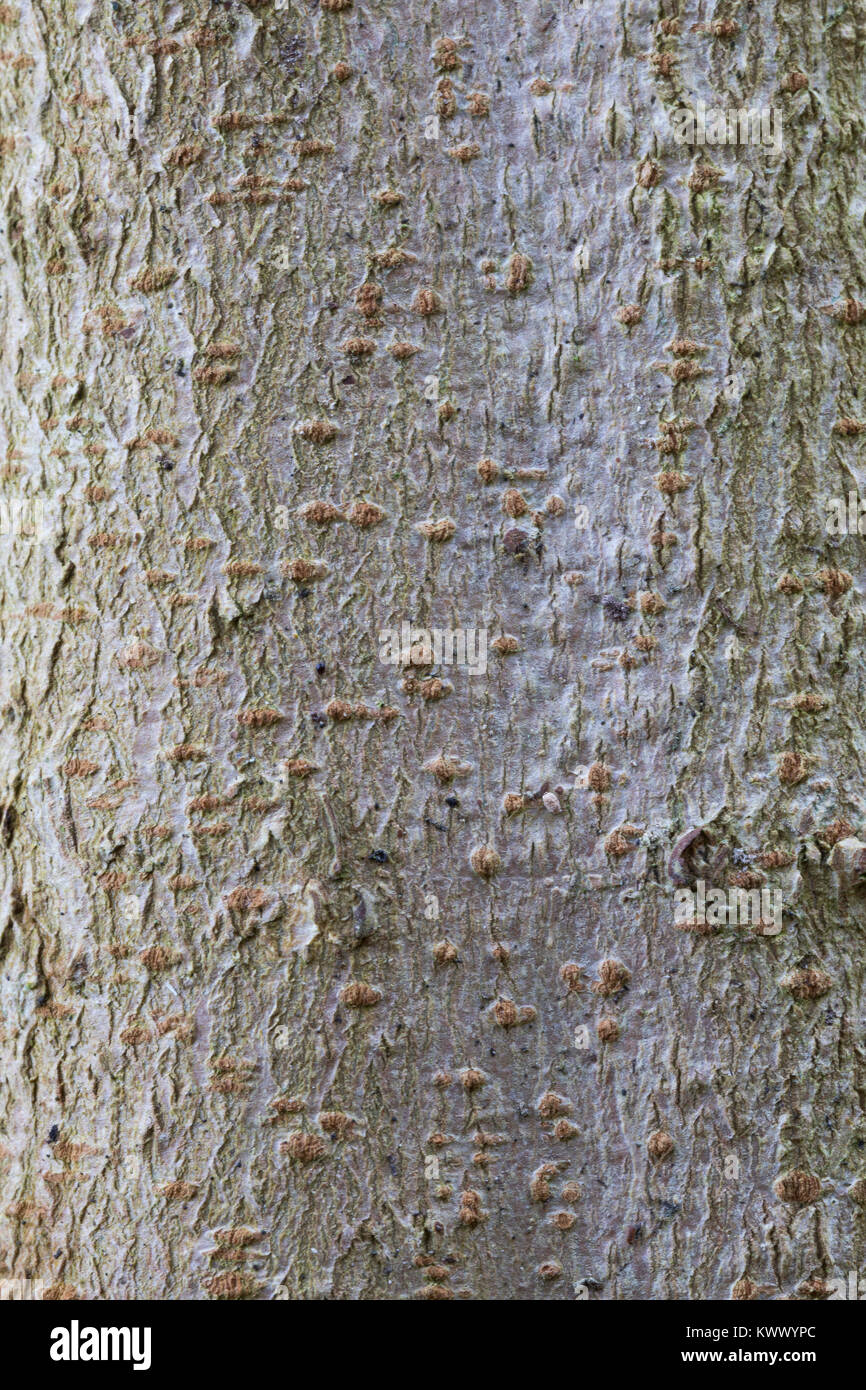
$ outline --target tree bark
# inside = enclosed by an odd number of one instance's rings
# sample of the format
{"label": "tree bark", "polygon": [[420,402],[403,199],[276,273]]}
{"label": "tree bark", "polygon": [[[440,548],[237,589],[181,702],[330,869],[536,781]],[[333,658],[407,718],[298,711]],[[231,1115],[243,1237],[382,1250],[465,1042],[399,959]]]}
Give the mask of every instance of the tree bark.
{"label": "tree bark", "polygon": [[[2,362],[2,899],[0,903],[0,1278],[34,1278],[56,1299],[786,1299],[857,1270],[863,1258],[866,1145],[859,842],[864,820],[862,538],[828,533],[825,505],[858,489],[863,348],[862,9],[585,4],[261,3],[170,6],[17,1],[1,13],[4,358]],[[739,925],[682,929],[674,891],[698,884],[780,892],[782,931]],[[701,99],[711,108],[773,108],[783,144],[682,145],[673,119]],[[387,661],[386,632],[483,633],[487,664]]]}

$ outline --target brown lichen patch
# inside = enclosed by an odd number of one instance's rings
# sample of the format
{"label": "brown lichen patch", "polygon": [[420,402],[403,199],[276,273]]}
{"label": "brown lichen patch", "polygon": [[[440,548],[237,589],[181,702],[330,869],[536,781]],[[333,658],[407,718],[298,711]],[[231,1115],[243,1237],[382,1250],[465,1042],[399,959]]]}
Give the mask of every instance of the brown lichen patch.
{"label": "brown lichen patch", "polygon": [[145,826],[142,831],[143,837],[148,840],[164,840],[170,838],[172,833],[170,826],[165,824],[158,824],[154,825]]}
{"label": "brown lichen patch", "polygon": [[765,882],[764,875],[754,870],[744,869],[729,874],[727,881],[729,886],[748,890],[762,887]]}
{"label": "brown lichen patch", "polygon": [[158,1194],[172,1201],[176,1200],[185,1201],[195,1196],[199,1189],[199,1184],[181,1180],[175,1180],[156,1189]]}
{"label": "brown lichen patch", "polygon": [[837,818],[816,833],[816,838],[822,843],[832,847],[842,840],[855,834],[854,827],[849,821],[842,818]]}
{"label": "brown lichen patch", "polygon": [[596,1027],[597,1036],[601,1042],[606,1043],[614,1042],[619,1038],[620,1032],[620,1027],[616,1020],[609,1018],[603,1018],[597,1022]]}
{"label": "brown lichen patch", "polygon": [[165,754],[167,760],[174,763],[180,763],[206,760],[208,756],[208,751],[199,745],[188,743],[181,743],[176,745]]}
{"label": "brown lichen patch", "polygon": [[435,963],[439,966],[456,962],[459,954],[455,944],[446,938],[435,943],[432,948],[432,953]]}
{"label": "brown lichen patch", "polygon": [[171,877],[168,881],[168,885],[171,890],[176,892],[189,890],[197,886],[197,881],[194,876],[186,874],[180,873]]}
{"label": "brown lichen patch", "polygon": [[204,154],[205,148],[203,144],[192,142],[188,142],[176,146],[167,156],[165,162],[170,167],[187,168],[198,162]]}
{"label": "brown lichen patch", "polygon": [[759,1291],[758,1287],[753,1281],[746,1277],[736,1281],[732,1287],[731,1294],[731,1299],[735,1301],[749,1301],[754,1300],[757,1296]]}
{"label": "brown lichen patch", "polygon": [[339,996],[340,1001],[348,1008],[366,1008],[374,1006],[380,1002],[382,996],[380,991],[363,982],[353,982],[341,989]]}
{"label": "brown lichen patch", "polygon": [[538,1113],[543,1120],[552,1119],[568,1113],[572,1108],[571,1102],[557,1093],[553,1092],[546,1092],[540,1099],[537,1106]]}
{"label": "brown lichen patch", "polygon": [[781,576],[776,585],[777,590],[788,595],[799,594],[803,592],[804,588],[802,581],[797,577],[787,572]]}
{"label": "brown lichen patch", "polygon": [[62,1282],[56,1282],[45,1288],[42,1294],[42,1301],[81,1301],[82,1297],[77,1288],[73,1285]]}
{"label": "brown lichen patch", "polygon": [[376,709],[361,702],[352,703],[336,699],[329,702],[325,709],[326,715],[337,723],[348,722],[355,719],[374,719],[388,721],[398,716],[400,711],[388,706]]}
{"label": "brown lichen patch", "polygon": [[206,26],[199,26],[188,33],[186,37],[186,45],[200,49],[207,49],[216,47],[229,41],[230,35],[218,32]]}
{"label": "brown lichen patch", "polygon": [[399,361],[406,360],[415,355],[420,349],[415,345],[410,342],[402,341],[396,341],[389,346],[388,350],[395,359]]}
{"label": "brown lichen patch", "polygon": [[533,1174],[529,1184],[529,1194],[532,1201],[542,1203],[548,1201],[552,1195],[550,1186],[551,1180],[557,1176],[559,1169],[557,1164],[548,1163],[540,1166]]}
{"label": "brown lichen patch", "polygon": [[821,1182],[819,1178],[803,1170],[792,1170],[777,1178],[773,1185],[775,1193],[780,1200],[786,1203],[805,1205],[810,1204],[817,1200],[821,1193]]}
{"label": "brown lichen patch", "polygon": [[119,664],[134,670],[143,669],[149,669],[161,660],[161,654],[147,643],[142,641],[134,644],[121,653],[118,659]]}
{"label": "brown lichen patch", "polygon": [[326,1144],[320,1136],[314,1134],[298,1131],[279,1144],[280,1152],[285,1153],[298,1162],[308,1164],[323,1158],[328,1152]]}
{"label": "brown lichen patch", "polygon": [[847,437],[854,437],[866,430],[866,424],[852,417],[842,417],[834,423],[832,428],[834,433]]}
{"label": "brown lichen patch", "polygon": [[816,572],[815,579],[826,596],[836,598],[847,592],[852,587],[853,577],[849,572],[833,567],[825,567]]}
{"label": "brown lichen patch", "polygon": [[833,982],[832,977],[825,972],[813,968],[793,970],[781,980],[782,987],[798,999],[802,1000],[818,998],[825,994],[832,988]]}
{"label": "brown lichen patch", "polygon": [[284,765],[289,776],[296,777],[301,779],[309,777],[315,772],[319,770],[318,765],[301,758],[294,758],[286,761]]}
{"label": "brown lichen patch", "polygon": [[291,142],[291,148],[293,153],[300,158],[309,158],[328,155],[334,153],[334,144],[317,138],[305,138]]}
{"label": "brown lichen patch", "polygon": [[604,847],[606,855],[613,858],[620,858],[634,851],[637,847],[636,841],[640,836],[641,832],[637,827],[629,823],[625,823],[606,836]]}
{"label": "brown lichen patch", "polygon": [[640,322],[643,316],[643,310],[641,306],[636,304],[628,304],[622,306],[614,312],[614,317],[616,321],[628,327],[633,326]]}
{"label": "brown lichen patch", "polygon": [[374,325],[378,320],[383,298],[383,290],[379,285],[371,281],[367,281],[356,290],[354,297],[356,305],[361,315]]}
{"label": "brown lichen patch", "polygon": [[456,530],[456,522],[451,518],[443,518],[439,520],[420,523],[415,528],[424,536],[433,543],[444,543],[452,539]]}
{"label": "brown lichen patch", "polygon": [[230,795],[210,794],[203,794],[194,798],[186,805],[189,812],[210,811],[222,808],[232,803],[234,798]]}
{"label": "brown lichen patch", "polygon": [[277,1115],[287,1115],[301,1113],[305,1110],[305,1101],[299,1097],[279,1097],[269,1101],[269,1108],[274,1110]]}
{"label": "brown lichen patch", "polygon": [[561,980],[566,984],[569,994],[583,992],[586,987],[583,977],[583,967],[574,962],[566,962],[560,967],[559,974]]}
{"label": "brown lichen patch", "polygon": [[659,594],[651,592],[644,592],[639,595],[638,602],[640,610],[644,615],[651,616],[657,616],[666,610],[666,604]]}
{"label": "brown lichen patch", "polygon": [[11,1220],[25,1223],[30,1222],[36,1223],[44,1221],[48,1215],[47,1208],[31,1200],[18,1200],[10,1203],[5,1209],[4,1214]]}
{"label": "brown lichen patch", "polygon": [[501,634],[491,642],[491,648],[496,651],[501,655],[512,655],[516,653],[520,650],[520,644],[518,640],[515,636],[508,634]]}
{"label": "brown lichen patch", "polygon": [[73,757],[62,764],[60,771],[69,779],[76,779],[90,777],[100,770],[98,764],[88,759],[81,757]]}
{"label": "brown lichen patch", "polygon": [[490,115],[490,98],[488,94],[480,91],[472,91],[467,96],[467,110],[471,116],[484,118]]}
{"label": "brown lichen patch", "polygon": [[255,562],[240,560],[229,561],[223,568],[223,572],[230,578],[242,578],[251,577],[263,573],[263,566]]}
{"label": "brown lichen patch", "polygon": [[520,1012],[514,1001],[510,999],[500,998],[492,1007],[493,1016],[498,1026],[507,1029],[518,1025],[520,1021]]}
{"label": "brown lichen patch", "polygon": [[320,1112],[318,1119],[319,1125],[324,1132],[338,1139],[345,1139],[353,1137],[357,1121],[353,1116],[341,1111],[334,1110]]}
{"label": "brown lichen patch", "polygon": [[246,885],[242,885],[228,893],[225,899],[227,907],[233,911],[248,911],[259,910],[265,906],[268,901],[268,895],[264,890]]}
{"label": "brown lichen patch", "polygon": [[325,420],[314,420],[299,424],[296,428],[296,433],[307,440],[317,444],[331,442],[339,433],[337,426]]}
{"label": "brown lichen patch", "polygon": [[636,170],[636,182],[645,189],[649,189],[655,186],[661,179],[661,170],[658,164],[652,159],[648,157],[641,161]]}
{"label": "brown lichen patch", "polygon": [[474,142],[469,142],[448,148],[447,155],[461,163],[466,164],[479,157],[481,150],[481,146]]}
{"label": "brown lichen patch", "polygon": [[88,537],[88,545],[95,550],[118,549],[127,543],[128,538],[120,533],[101,531]]}
{"label": "brown lichen patch", "polygon": [[444,682],[438,676],[420,681],[413,677],[408,677],[402,683],[402,688],[407,695],[419,693],[424,700],[435,701],[443,698],[451,692],[452,687]]}
{"label": "brown lichen patch", "polygon": [[627,987],[630,980],[630,972],[626,966],[614,959],[606,959],[601,962],[598,968],[598,980],[592,984],[592,991],[603,997],[612,997]]}
{"label": "brown lichen patch", "polygon": [[298,558],[290,561],[284,561],[281,566],[282,572],[288,577],[299,583],[305,583],[322,579],[327,573],[327,567],[323,562],[310,560],[302,558]]}
{"label": "brown lichen patch", "polygon": [[161,1037],[172,1033],[179,1041],[186,1042],[191,1041],[195,1035],[195,1023],[193,1019],[181,1014],[174,1014],[161,1017],[154,1014],[154,1021],[156,1025],[157,1035]]}
{"label": "brown lichen patch", "polygon": [[502,509],[510,518],[516,519],[526,514],[529,510],[528,504],[518,489],[508,488],[502,496]]}
{"label": "brown lichen patch", "polygon": [[820,694],[815,692],[802,692],[791,697],[790,702],[791,708],[801,713],[815,713],[827,707],[829,701]]}
{"label": "brown lichen patch", "polygon": [[212,1297],[219,1300],[240,1300],[252,1296],[260,1291],[261,1284],[245,1271],[226,1271],[219,1274],[209,1276],[201,1281],[203,1286]]}
{"label": "brown lichen patch", "polygon": [[675,383],[694,380],[706,374],[704,369],[696,363],[686,360],[679,360],[672,365],[666,365],[662,367]]}
{"label": "brown lichen patch", "polygon": [[778,773],[779,781],[784,785],[795,785],[803,781],[808,776],[808,765],[803,756],[797,752],[787,751],[781,757],[778,764]]}
{"label": "brown lichen patch", "polygon": [[759,853],[754,861],[762,868],[771,870],[792,865],[795,861],[795,856],[788,851],[778,849]]}
{"label": "brown lichen patch", "polygon": [[647,1152],[653,1161],[661,1161],[674,1150],[674,1142],[671,1136],[663,1131],[656,1131],[649,1136],[647,1143]]}
{"label": "brown lichen patch", "polygon": [[589,789],[596,793],[601,794],[607,791],[611,784],[611,772],[602,762],[595,762],[589,767],[587,782]]}
{"label": "brown lichen patch", "polygon": [[338,508],[329,502],[322,500],[316,500],[304,505],[298,511],[298,516],[303,520],[318,525],[329,525],[346,519],[345,514]]}
{"label": "brown lichen patch", "polygon": [[377,347],[376,340],[360,337],[352,337],[342,343],[342,352],[352,358],[359,359],[373,355]]}
{"label": "brown lichen patch", "polygon": [[505,287],[509,294],[514,295],[524,292],[528,289],[532,281],[532,263],[528,257],[520,253],[514,253],[509,259],[505,283]]}
{"label": "brown lichen patch", "polygon": [[834,318],[843,323],[853,325],[861,323],[866,317],[866,306],[853,298],[849,297],[832,307],[829,311]]}
{"label": "brown lichen patch", "polygon": [[130,282],[130,289],[146,293],[156,292],[165,288],[174,281],[178,273],[175,267],[169,266],[163,266],[141,270]]}
{"label": "brown lichen patch", "polygon": [[212,1238],[217,1246],[238,1248],[263,1240],[266,1234],[264,1231],[243,1227],[231,1227],[220,1229],[212,1233]]}
{"label": "brown lichen patch", "polygon": [[428,317],[440,311],[440,303],[436,292],[429,288],[418,288],[412,303],[413,310],[422,317]]}
{"label": "brown lichen patch", "polygon": [[179,958],[176,952],[167,949],[159,945],[154,945],[141,952],[139,958],[148,970],[154,974],[165,970],[178,963]]}
{"label": "brown lichen patch", "polygon": [[463,1225],[470,1226],[476,1226],[486,1218],[486,1214],[482,1208],[482,1200],[480,1194],[476,1191],[468,1189],[461,1192],[458,1214],[458,1220]]}
{"label": "brown lichen patch", "polygon": [[866,1179],[859,1179],[853,1183],[849,1191],[849,1195],[856,1204],[862,1206],[866,1206]]}
{"label": "brown lichen patch", "polygon": [[237,714],[237,722],[246,727],[257,728],[270,727],[283,721],[285,717],[281,712],[269,707],[255,707]]}
{"label": "brown lichen patch", "polygon": [[716,188],[723,175],[722,170],[708,163],[704,163],[696,166],[688,180],[688,186],[691,191],[699,194]]}
{"label": "brown lichen patch", "polygon": [[476,472],[483,483],[489,484],[495,481],[499,475],[500,470],[497,464],[491,459],[481,459],[476,466]]}
{"label": "brown lichen patch", "polygon": [[501,867],[502,862],[500,856],[494,848],[488,845],[482,845],[473,850],[470,856],[470,864],[475,873],[487,880],[491,879]]}
{"label": "brown lichen patch", "polygon": [[128,876],[125,872],[118,870],[109,870],[98,876],[96,882],[106,891],[115,891],[124,885],[128,880]]}
{"label": "brown lichen patch", "polygon": [[347,519],[353,524],[362,529],[367,529],[379,524],[385,519],[386,513],[376,505],[363,500],[353,503],[347,514]]}
{"label": "brown lichen patch", "polygon": [[207,385],[218,385],[223,384],[232,378],[236,373],[236,368],[228,364],[215,363],[210,365],[196,367],[192,374],[195,381]]}

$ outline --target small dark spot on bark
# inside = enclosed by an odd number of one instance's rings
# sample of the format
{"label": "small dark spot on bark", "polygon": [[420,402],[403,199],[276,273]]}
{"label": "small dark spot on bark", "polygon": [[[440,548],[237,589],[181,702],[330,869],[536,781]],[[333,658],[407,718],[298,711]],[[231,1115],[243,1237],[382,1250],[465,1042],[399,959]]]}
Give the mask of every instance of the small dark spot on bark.
{"label": "small dark spot on bark", "polygon": [[613,597],[609,597],[603,600],[603,607],[606,614],[612,621],[619,622],[627,620],[631,615],[632,611],[624,600]]}

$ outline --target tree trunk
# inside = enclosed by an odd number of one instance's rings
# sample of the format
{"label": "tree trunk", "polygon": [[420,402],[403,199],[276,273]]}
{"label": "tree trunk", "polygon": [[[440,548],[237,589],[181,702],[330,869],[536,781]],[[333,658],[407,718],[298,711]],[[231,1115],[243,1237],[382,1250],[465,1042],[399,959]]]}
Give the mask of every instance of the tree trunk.
{"label": "tree trunk", "polygon": [[[714,12],[595,4],[388,5],[358,0],[172,6],[14,1],[2,7],[3,160],[2,807],[0,1278],[33,1278],[54,1298],[695,1299],[795,1296],[806,1282],[844,1278],[863,1260],[866,1147],[859,844],[864,818],[859,534],[830,534],[824,510],[859,486],[864,264],[860,86],[864,14],[757,3]],[[771,109],[784,138],[703,147],[677,138],[677,111]],[[699,886],[781,894],[780,919],[706,925],[680,910]]]}

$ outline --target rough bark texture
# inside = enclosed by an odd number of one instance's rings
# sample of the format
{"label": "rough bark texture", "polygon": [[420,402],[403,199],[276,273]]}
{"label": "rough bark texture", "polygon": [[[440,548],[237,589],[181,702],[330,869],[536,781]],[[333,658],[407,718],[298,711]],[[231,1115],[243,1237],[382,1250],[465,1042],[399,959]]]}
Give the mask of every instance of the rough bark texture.
{"label": "rough bark texture", "polygon": [[[862,444],[833,424],[860,416],[866,323],[844,303],[864,295],[863,9],[787,2],[728,5],[370,3],[169,5],[16,0],[1,12],[4,501],[45,505],[45,539],[6,525],[2,564],[2,924],[0,928],[0,1276],[40,1278],[57,1298],[639,1299],[797,1296],[806,1281],[844,1276],[864,1259],[863,925],[854,839],[863,830],[862,540],[825,535],[824,500],[858,488]],[[783,932],[676,930],[672,888],[699,879],[725,887],[740,872],[784,893]],[[379,631],[404,623],[514,637],[479,676],[459,667],[404,672],[379,660]],[[701,98],[718,107],[775,106],[783,117],[784,148],[689,149],[672,139],[670,113]]]}

